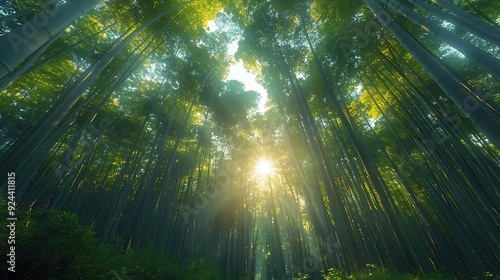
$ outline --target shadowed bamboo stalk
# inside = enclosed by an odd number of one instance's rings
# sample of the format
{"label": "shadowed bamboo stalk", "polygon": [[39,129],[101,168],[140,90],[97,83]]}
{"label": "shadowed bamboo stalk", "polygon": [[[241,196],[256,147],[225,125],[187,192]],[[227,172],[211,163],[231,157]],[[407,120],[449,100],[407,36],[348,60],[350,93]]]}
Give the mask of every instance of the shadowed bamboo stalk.
{"label": "shadowed bamboo stalk", "polygon": [[435,3],[446,9],[452,13],[453,13],[465,21],[469,24],[481,30],[486,33],[490,34],[500,40],[500,27],[495,25],[486,23],[480,20],[474,16],[468,13],[459,7],[450,2],[446,0],[431,0]]}
{"label": "shadowed bamboo stalk", "polygon": [[441,39],[448,44],[462,53],[470,60],[489,72],[495,78],[500,81],[500,60],[489,53],[477,47],[471,43],[447,30],[435,22],[421,15],[410,9],[396,0],[377,0],[385,4],[406,17],[426,31]]}
{"label": "shadowed bamboo stalk", "polygon": [[50,7],[50,5],[54,4],[58,1],[56,0],[48,0],[48,1],[36,6],[30,7],[26,9],[22,10],[10,15],[6,16],[0,17],[0,23],[14,19],[18,18],[29,13],[48,6]]}
{"label": "shadowed bamboo stalk", "polygon": [[78,18],[84,15],[96,7],[108,0],[69,0],[63,4],[55,7],[42,14],[37,16],[32,20],[18,27],[7,34],[0,37],[0,45],[3,49],[0,53],[0,79],[16,68],[19,64],[53,37],[60,33],[69,25]]}
{"label": "shadowed bamboo stalk", "polygon": [[[14,82],[20,77],[29,73],[34,70],[43,65],[47,62],[65,53],[78,46],[82,43],[87,41],[93,37],[97,35],[101,34],[108,29],[113,26],[117,25],[118,22],[114,22],[116,23],[111,24],[102,30],[100,30],[74,43],[69,46],[62,49],[56,53],[37,62],[36,64],[32,65],[33,62],[37,60],[48,46],[55,47],[52,43],[59,38],[60,34],[55,35],[41,47],[39,48],[31,55],[15,70],[6,75],[0,83],[0,92],[4,90]],[[61,31],[62,34],[64,31]]]}
{"label": "shadowed bamboo stalk", "polygon": [[76,103],[88,88],[100,75],[108,64],[115,59],[119,52],[127,46],[139,33],[165,15],[191,2],[190,1],[176,6],[161,13],[150,19],[137,28],[114,47],[105,54],[93,65],[80,75],[80,77],[69,87],[67,91],[62,97],[60,104],[51,112],[45,117],[45,121],[30,135],[27,136],[27,140],[23,142],[21,146],[13,150],[2,159],[3,166],[2,171],[6,168],[6,170],[19,170],[19,168],[32,154],[40,144],[44,140],[66,115]]}
{"label": "shadowed bamboo stalk", "polygon": [[62,33],[62,30],[61,32],[52,37],[28,57],[21,66],[9,73],[4,80],[0,82],[0,92],[2,92],[11,84],[18,78],[25,74],[35,60],[37,60],[40,56]]}
{"label": "shadowed bamboo stalk", "polygon": [[484,106],[480,100],[461,85],[459,81],[443,66],[441,62],[419,43],[405,30],[384,10],[374,0],[365,0],[368,6],[382,23],[411,54],[414,58],[454,102],[473,122],[499,150],[500,144],[500,130],[496,129],[500,126],[500,120],[491,113],[488,108]]}
{"label": "shadowed bamboo stalk", "polygon": [[442,10],[434,6],[428,4],[420,0],[409,0],[409,2],[413,4],[426,12],[426,13],[430,13],[449,22],[474,34],[492,43],[493,44],[500,45],[500,35],[497,36],[491,29],[488,33],[484,30],[473,25],[468,21],[459,17]]}

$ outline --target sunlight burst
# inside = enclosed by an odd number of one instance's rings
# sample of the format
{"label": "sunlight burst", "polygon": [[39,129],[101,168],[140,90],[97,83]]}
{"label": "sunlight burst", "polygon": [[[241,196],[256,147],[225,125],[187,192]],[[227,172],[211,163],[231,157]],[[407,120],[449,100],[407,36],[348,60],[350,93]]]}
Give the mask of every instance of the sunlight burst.
{"label": "sunlight burst", "polygon": [[265,176],[270,175],[273,171],[273,167],[271,163],[268,160],[264,159],[260,159],[257,163],[256,168],[256,174],[261,176]]}

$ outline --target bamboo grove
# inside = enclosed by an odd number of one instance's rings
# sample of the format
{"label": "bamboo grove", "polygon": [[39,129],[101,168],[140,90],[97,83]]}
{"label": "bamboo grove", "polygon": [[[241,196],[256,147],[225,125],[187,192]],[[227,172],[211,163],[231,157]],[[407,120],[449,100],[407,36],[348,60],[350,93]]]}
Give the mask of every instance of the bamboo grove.
{"label": "bamboo grove", "polygon": [[[125,247],[155,246],[183,260],[206,257],[226,275],[235,279],[288,279],[302,273],[321,280],[321,271],[331,268],[354,272],[369,263],[403,272],[418,271],[425,273],[444,268],[448,273],[475,276],[497,271],[500,260],[500,128],[500,2],[492,0],[384,0],[232,1],[116,0],[26,1],[4,0],[0,9],[0,108],[0,158],[2,173],[17,172],[16,198],[20,209],[58,209],[75,213],[83,224],[93,226],[101,242],[110,243],[121,239]],[[242,82],[227,79],[228,68],[241,60],[268,92],[267,109],[258,111],[259,93],[245,88]],[[254,167],[261,157],[273,164],[269,174],[257,174]],[[237,41],[238,48],[233,56],[227,47]],[[219,28],[210,31],[208,21],[214,21]]]}

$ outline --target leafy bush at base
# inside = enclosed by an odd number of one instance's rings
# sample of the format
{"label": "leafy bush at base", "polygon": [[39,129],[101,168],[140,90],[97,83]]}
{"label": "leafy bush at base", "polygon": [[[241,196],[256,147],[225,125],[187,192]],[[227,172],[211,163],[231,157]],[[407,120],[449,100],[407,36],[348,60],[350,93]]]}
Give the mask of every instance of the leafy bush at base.
{"label": "leafy bush at base", "polygon": [[[70,279],[74,280],[83,279],[104,279],[109,280],[142,279],[163,279],[212,280],[223,279],[220,274],[203,260],[195,261],[188,265],[179,265],[177,261],[169,257],[160,251],[151,249],[125,249],[118,245],[104,245],[98,243],[91,229],[80,225],[78,220],[74,214],[55,210],[39,210],[32,212],[27,212],[16,210],[16,218],[16,262],[15,273],[7,272],[7,262],[0,263],[0,279]],[[0,199],[0,208],[3,217],[7,217],[5,200]],[[1,242],[1,252],[8,252],[8,242]],[[9,236],[8,228],[3,226],[0,232],[1,236]]]}
{"label": "leafy bush at base", "polygon": [[[470,278],[459,276],[452,276],[446,273],[436,272],[424,275],[417,275],[408,273],[406,274],[399,273],[384,269],[372,264],[367,264],[366,269],[355,272],[353,275],[349,275],[343,271],[331,268],[325,273],[324,280],[453,280],[476,279],[500,279],[499,277],[496,277],[490,273],[486,273],[480,277],[470,277]],[[311,280],[308,274],[294,279],[297,280]]]}
{"label": "leafy bush at base", "polygon": [[347,276],[344,272],[338,270],[330,269],[325,277],[325,280],[341,280],[345,279],[360,280],[370,279],[377,280],[377,279],[384,280],[448,280],[453,279],[451,276],[446,274],[437,272],[435,273],[425,275],[421,275],[403,274],[390,271],[376,266],[372,264],[368,264],[366,269],[359,271],[352,275]]}

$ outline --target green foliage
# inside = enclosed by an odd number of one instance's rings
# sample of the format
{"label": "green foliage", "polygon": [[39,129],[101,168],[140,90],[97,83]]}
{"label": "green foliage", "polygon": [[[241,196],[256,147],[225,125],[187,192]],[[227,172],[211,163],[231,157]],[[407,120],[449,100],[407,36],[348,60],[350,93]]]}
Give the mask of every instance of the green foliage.
{"label": "green foliage", "polygon": [[151,248],[141,249],[134,249],[124,250],[118,246],[102,246],[96,246],[92,255],[82,255],[77,258],[74,265],[68,268],[67,275],[69,279],[194,279],[222,279],[219,273],[204,260],[200,260],[194,261],[188,265],[179,265],[172,258],[167,256],[159,251]]}
{"label": "green foliage", "polygon": [[[216,269],[211,266],[204,259],[192,261],[191,263],[180,265],[178,261],[157,249],[150,248],[140,249],[125,249],[118,244],[112,245],[99,244],[95,238],[92,230],[80,224],[76,216],[72,213],[55,210],[39,210],[32,212],[17,211],[16,234],[16,270],[15,275],[9,274],[0,278],[5,279],[15,276],[16,279],[68,279],[163,279],[204,279],[209,280],[216,279],[223,279]],[[5,200],[1,199],[0,203],[3,216],[6,216],[5,209],[7,209]],[[7,252],[7,242],[2,242],[2,252]],[[7,235],[8,227],[2,227],[2,236]],[[2,267],[2,273],[6,273],[7,269]]]}
{"label": "green foliage", "polygon": [[[17,211],[16,214],[18,218],[16,222],[16,275],[25,274],[25,278],[31,278],[35,276],[45,278],[55,277],[62,274],[74,261],[77,256],[83,254],[91,254],[91,249],[95,244],[95,239],[91,230],[80,225],[75,215],[70,213],[53,210],[38,210],[34,212],[27,212]],[[7,252],[7,243],[2,242],[2,252]],[[7,234],[7,227],[2,227],[2,234]],[[6,202],[2,200],[2,205]],[[3,211],[7,207],[2,207]],[[7,216],[5,212],[3,216]]]}
{"label": "green foliage", "polygon": [[[408,273],[404,274],[381,268],[376,265],[372,264],[367,264],[366,269],[355,272],[351,275],[349,275],[342,270],[330,268],[327,273],[324,277],[325,280],[345,280],[343,279],[360,280],[370,279],[379,280],[439,280],[462,279],[477,279],[475,278],[465,278],[461,276],[452,276],[443,272],[437,271],[433,273],[429,273],[424,275],[420,274],[412,274]],[[482,276],[487,279],[497,279],[492,273],[486,273]],[[301,277],[295,279],[309,279]]]}
{"label": "green foliage", "polygon": [[[404,274],[398,273],[385,269],[384,269],[372,264],[367,264],[365,270],[361,271],[350,276],[346,279],[357,279],[361,280],[368,279],[384,279],[389,280],[393,279],[402,280],[432,279],[439,280],[450,279],[450,276],[442,273],[434,273],[426,275],[408,274]],[[338,279],[336,278],[324,278],[327,279]]]}

